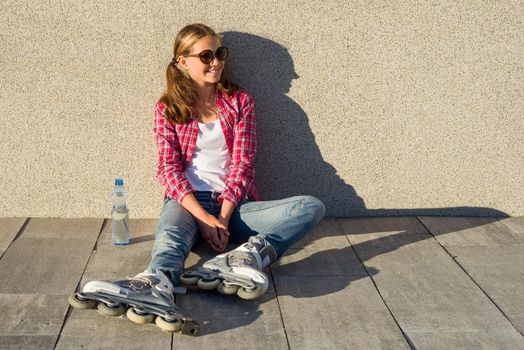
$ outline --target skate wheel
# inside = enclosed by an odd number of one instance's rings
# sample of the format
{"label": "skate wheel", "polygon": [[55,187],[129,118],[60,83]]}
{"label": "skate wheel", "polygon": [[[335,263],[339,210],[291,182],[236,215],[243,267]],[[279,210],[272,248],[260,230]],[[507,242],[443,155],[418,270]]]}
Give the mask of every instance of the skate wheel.
{"label": "skate wheel", "polygon": [[187,276],[185,273],[180,276],[180,281],[182,284],[189,285],[196,285],[199,279],[199,277],[197,276]]}
{"label": "skate wheel", "polygon": [[128,309],[126,314],[127,318],[133,322],[140,324],[145,324],[150,323],[154,320],[154,315],[150,314],[140,314],[135,311],[132,307]]}
{"label": "skate wheel", "polygon": [[259,286],[257,285],[256,289],[252,291],[247,290],[244,288],[239,288],[237,294],[240,298],[247,300],[252,300],[257,298],[263,294],[264,294],[265,290],[264,290]]}
{"label": "skate wheel", "polygon": [[239,288],[239,286],[233,285],[225,285],[223,282],[218,285],[217,289],[220,293],[228,295],[236,294]]}
{"label": "skate wheel", "polygon": [[82,309],[91,309],[95,308],[97,303],[96,300],[88,299],[80,299],[75,292],[74,294],[69,295],[68,300],[69,303],[72,307]]}
{"label": "skate wheel", "polygon": [[216,289],[221,282],[221,280],[219,279],[207,280],[202,278],[200,279],[199,279],[197,284],[199,288],[203,289],[204,290],[211,290]]}
{"label": "skate wheel", "polygon": [[169,332],[176,332],[180,331],[182,325],[180,321],[180,320],[169,321],[160,316],[157,316],[155,320],[155,324],[164,331]]}
{"label": "skate wheel", "polygon": [[121,304],[117,304],[117,306],[110,306],[102,302],[100,302],[97,307],[98,311],[99,311],[104,314],[110,316],[118,316],[122,315],[125,311],[125,307]]}

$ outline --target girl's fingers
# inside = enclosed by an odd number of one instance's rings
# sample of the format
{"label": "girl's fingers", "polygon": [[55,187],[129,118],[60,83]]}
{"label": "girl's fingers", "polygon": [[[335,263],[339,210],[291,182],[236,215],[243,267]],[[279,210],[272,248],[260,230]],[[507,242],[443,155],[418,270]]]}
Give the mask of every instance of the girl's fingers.
{"label": "girl's fingers", "polygon": [[227,226],[223,223],[219,221],[218,222],[217,227],[219,227],[221,229],[227,230]]}
{"label": "girl's fingers", "polygon": [[222,250],[224,250],[228,242],[229,236],[229,232],[227,231],[221,231],[221,246]]}
{"label": "girl's fingers", "polygon": [[215,231],[212,236],[214,245],[217,246],[221,245],[220,244],[220,240],[219,237],[218,230],[215,229]]}
{"label": "girl's fingers", "polygon": [[212,225],[209,224],[202,228],[201,226],[202,236],[212,248],[216,251],[220,252],[224,251],[226,245],[229,238],[229,232],[227,226],[222,223],[217,219],[214,223],[212,219]]}
{"label": "girl's fingers", "polygon": [[215,228],[214,232],[213,230],[206,230],[203,232],[202,233],[202,237],[211,245],[218,246],[220,242],[220,239],[219,239],[217,230]]}
{"label": "girl's fingers", "polygon": [[224,248],[226,241],[224,239],[224,235],[222,234],[220,234],[220,241],[218,245],[218,247],[222,249],[223,248]]}
{"label": "girl's fingers", "polygon": [[222,252],[223,250],[224,249],[220,247],[211,243],[210,242],[210,247],[211,245],[212,249],[218,252]]}
{"label": "girl's fingers", "polygon": [[225,230],[224,232],[223,230],[223,240],[226,244],[228,240],[230,235],[229,231]]}

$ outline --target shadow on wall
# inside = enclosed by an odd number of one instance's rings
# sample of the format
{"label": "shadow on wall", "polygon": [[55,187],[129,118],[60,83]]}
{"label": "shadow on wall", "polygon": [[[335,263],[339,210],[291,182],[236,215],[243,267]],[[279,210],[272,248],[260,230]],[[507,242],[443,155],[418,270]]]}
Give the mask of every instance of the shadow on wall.
{"label": "shadow on wall", "polygon": [[[298,78],[294,70],[293,60],[285,48],[270,40],[254,35],[236,32],[225,32],[223,36],[223,44],[232,50],[228,65],[233,69],[229,73],[233,81],[252,93],[256,102],[258,147],[256,166],[258,184],[264,200],[277,199],[302,194],[314,195],[327,204],[328,216],[428,216],[436,215],[453,216],[491,216],[486,218],[451,218],[449,227],[431,228],[431,219],[413,217],[394,220],[383,220],[375,217],[372,222],[356,218],[350,219],[323,220],[311,235],[286,252],[287,262],[275,264],[271,268],[273,285],[263,297],[251,302],[238,302],[237,298],[233,298],[216,293],[196,294],[178,299],[183,310],[191,310],[191,316],[203,323],[202,334],[214,334],[249,325],[258,319],[264,312],[260,305],[269,302],[276,297],[311,298],[335,293],[362,279],[366,280],[381,273],[380,269],[369,262],[374,258],[419,242],[429,249],[441,250],[434,238],[458,231],[464,231],[479,226],[490,225],[502,231],[508,230],[494,217],[504,217],[509,215],[495,209],[478,207],[432,208],[422,209],[367,209],[363,199],[355,192],[354,188],[338,176],[335,168],[324,161],[309,126],[307,116],[300,106],[287,96],[293,79]],[[190,261],[186,261],[185,270],[192,270],[215,255],[205,242],[201,241],[191,250],[197,255]],[[322,249],[310,249],[307,255],[303,249],[319,238],[346,236],[348,244]],[[430,275],[435,269],[457,268],[450,256],[450,261],[439,255],[447,265],[443,267],[431,260],[422,265],[418,259],[413,259],[414,266],[404,269],[426,269]],[[519,238],[508,231],[500,238],[510,242]],[[234,245],[230,244],[227,250],[233,249]],[[366,237],[369,233],[377,236]]]}
{"label": "shadow on wall", "polygon": [[429,216],[433,215],[452,216],[480,216],[507,217],[506,213],[491,208],[479,207],[461,207],[410,209],[367,209],[363,199],[355,192],[354,188],[337,175],[337,170],[330,164],[324,161],[309,125],[307,116],[300,106],[287,96],[293,79],[299,78],[295,72],[293,61],[286,48],[275,42],[259,36],[240,32],[224,32],[223,37],[223,44],[231,49],[227,65],[231,79],[254,95],[257,115],[257,138],[256,181],[264,200],[279,199],[303,194],[314,195],[326,204],[328,217],[380,216]]}

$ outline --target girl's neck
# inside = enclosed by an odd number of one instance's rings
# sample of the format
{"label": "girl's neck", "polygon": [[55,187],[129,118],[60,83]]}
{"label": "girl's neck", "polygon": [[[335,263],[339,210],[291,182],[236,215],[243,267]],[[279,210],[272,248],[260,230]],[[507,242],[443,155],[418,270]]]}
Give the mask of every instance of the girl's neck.
{"label": "girl's neck", "polygon": [[205,104],[214,103],[215,85],[216,84],[211,84],[213,85],[199,86],[195,86],[196,91],[198,96],[198,99],[201,104]]}

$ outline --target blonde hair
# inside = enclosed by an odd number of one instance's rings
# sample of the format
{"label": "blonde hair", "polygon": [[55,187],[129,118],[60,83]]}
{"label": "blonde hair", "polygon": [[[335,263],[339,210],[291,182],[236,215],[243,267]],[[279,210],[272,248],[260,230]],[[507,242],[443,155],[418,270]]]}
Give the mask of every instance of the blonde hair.
{"label": "blonde hair", "polygon": [[[168,65],[166,71],[166,90],[160,98],[158,102],[163,102],[167,107],[165,111],[165,118],[169,121],[175,124],[182,124],[190,121],[197,95],[190,76],[179,66],[176,61],[177,57],[190,54],[192,47],[197,41],[206,36],[212,36],[221,40],[221,36],[212,29],[204,24],[197,23],[185,26],[176,36],[174,46],[174,56],[172,60]],[[217,85],[217,89],[230,95],[239,88],[230,82],[224,69]]]}

